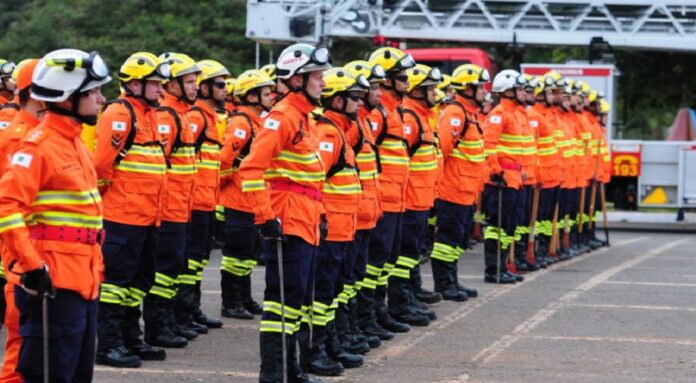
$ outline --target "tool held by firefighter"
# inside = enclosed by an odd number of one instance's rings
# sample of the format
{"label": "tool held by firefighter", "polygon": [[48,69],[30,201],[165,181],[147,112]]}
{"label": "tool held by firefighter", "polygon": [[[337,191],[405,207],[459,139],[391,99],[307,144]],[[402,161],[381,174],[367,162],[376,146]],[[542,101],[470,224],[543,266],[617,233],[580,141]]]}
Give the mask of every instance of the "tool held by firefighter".
{"label": "tool held by firefighter", "polygon": [[530,225],[530,230],[527,247],[526,257],[527,263],[536,263],[535,254],[534,252],[535,248],[535,229],[537,218],[539,205],[539,201],[540,189],[537,187],[535,187],[533,193],[533,199],[531,216]]}

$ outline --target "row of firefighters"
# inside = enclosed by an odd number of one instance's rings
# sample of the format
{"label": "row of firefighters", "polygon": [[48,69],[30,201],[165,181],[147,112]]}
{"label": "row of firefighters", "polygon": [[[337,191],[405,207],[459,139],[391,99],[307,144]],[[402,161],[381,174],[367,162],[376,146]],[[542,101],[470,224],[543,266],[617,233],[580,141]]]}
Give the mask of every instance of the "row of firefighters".
{"label": "row of firefighters", "polygon": [[[379,47],[365,59],[332,68],[327,48],[296,43],[283,51],[276,64],[244,72],[234,79],[223,65],[213,60],[195,61],[183,53],[134,53],[119,67],[120,96],[106,103],[99,88],[112,80],[99,54],[64,48],[20,63],[1,62],[3,104],[0,114],[0,236],[5,278],[7,344],[0,382],[41,382],[48,362],[51,382],[90,382],[95,362],[116,367],[139,367],[142,360],[165,360],[165,347],[185,347],[189,341],[223,324],[201,312],[201,280],[215,238],[223,243],[221,266],[222,316],[245,319],[260,315],[260,382],[317,382],[306,374],[334,375],[363,364],[362,354],[414,326],[426,326],[437,317],[429,305],[442,299],[459,302],[478,296],[476,290],[459,284],[457,262],[469,245],[472,231],[484,240],[485,283],[516,283],[524,272],[537,270],[602,244],[593,234],[598,192],[609,179],[609,155],[603,126],[610,106],[584,82],[574,82],[552,71],[538,78],[503,69],[492,81],[492,94],[485,91],[491,79],[486,69],[468,63],[449,75],[415,61],[397,48]],[[251,276],[260,254],[266,265],[263,305],[251,299]],[[434,278],[434,293],[423,287],[419,264],[429,256]],[[85,133],[84,124],[96,126],[94,138]],[[45,337],[49,337],[48,360],[43,357]]]}

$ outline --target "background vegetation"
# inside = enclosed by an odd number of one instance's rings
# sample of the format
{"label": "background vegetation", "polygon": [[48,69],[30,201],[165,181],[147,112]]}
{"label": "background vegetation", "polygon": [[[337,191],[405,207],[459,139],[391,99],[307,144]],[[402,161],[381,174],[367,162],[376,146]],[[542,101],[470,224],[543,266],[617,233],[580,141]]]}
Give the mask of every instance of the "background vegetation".
{"label": "background vegetation", "polygon": [[[7,0],[0,2],[0,57],[17,61],[29,57],[38,57],[54,49],[68,47],[99,51],[115,72],[126,57],[133,52],[145,50],[158,54],[167,51],[182,51],[197,59],[211,58],[221,61],[235,74],[255,65],[255,43],[245,38],[245,0],[164,1],[150,0]],[[619,84],[620,95],[625,95],[615,107],[619,111],[618,121],[625,114],[624,138],[662,139],[678,108],[696,105],[696,78],[692,70],[696,54],[689,53],[619,50],[615,61],[623,76]],[[551,62],[562,63],[569,59],[587,59],[587,49],[583,47],[528,47],[521,53],[524,62]],[[370,40],[334,41],[332,52],[338,64],[354,59],[355,52],[367,52],[373,47]],[[512,65],[515,57],[508,45],[477,45],[488,51],[503,69]],[[261,50],[261,64],[266,63],[281,50],[282,46],[263,46]],[[115,95],[117,83],[105,93]],[[412,46],[434,43],[408,42]]]}

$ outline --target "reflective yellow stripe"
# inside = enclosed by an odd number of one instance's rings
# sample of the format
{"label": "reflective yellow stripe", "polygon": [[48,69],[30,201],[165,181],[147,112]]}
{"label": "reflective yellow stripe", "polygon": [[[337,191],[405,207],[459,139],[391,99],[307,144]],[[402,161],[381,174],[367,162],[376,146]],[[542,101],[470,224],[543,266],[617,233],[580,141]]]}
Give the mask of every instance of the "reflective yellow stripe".
{"label": "reflective yellow stripe", "polygon": [[249,192],[253,191],[264,190],[265,189],[265,185],[264,180],[246,180],[242,181],[242,191],[245,192]]}
{"label": "reflective yellow stripe", "polygon": [[167,173],[180,175],[195,174],[197,169],[195,164],[191,164],[183,165],[172,164],[170,168],[167,171]]}
{"label": "reflective yellow stripe", "polygon": [[386,149],[403,149],[405,148],[405,144],[404,142],[400,140],[390,139],[385,139],[379,147]]}
{"label": "reflective yellow stripe", "polygon": [[552,136],[544,136],[546,137],[541,137],[538,139],[538,143],[541,144],[548,144],[553,143],[555,138]]}
{"label": "reflective yellow stripe", "polygon": [[0,218],[0,233],[13,229],[18,228],[25,226],[25,224],[21,213],[17,213]]}
{"label": "reflective yellow stripe", "polygon": [[380,155],[381,162],[382,164],[399,165],[408,165],[409,161],[409,158],[404,156]]}
{"label": "reflective yellow stripe", "polygon": [[485,161],[485,155],[483,154],[478,154],[472,155],[465,153],[467,152],[462,152],[458,150],[456,150],[452,152],[451,156],[455,158],[466,160],[471,162],[480,163]]}
{"label": "reflective yellow stripe", "polygon": [[374,152],[371,152],[367,153],[359,153],[356,158],[356,162],[361,163],[368,163],[375,162],[376,160],[376,156]]}
{"label": "reflective yellow stripe", "polygon": [[338,185],[328,182],[324,184],[322,192],[328,194],[357,194],[361,193],[362,189],[360,184],[354,184]]}
{"label": "reflective yellow stripe", "polygon": [[33,225],[40,223],[51,225],[98,229],[102,229],[102,217],[82,214],[57,211],[45,211],[31,214],[25,219],[29,225]]}
{"label": "reflective yellow stripe", "polygon": [[556,147],[550,147],[552,148],[539,149],[538,152],[539,156],[547,156],[552,155],[557,153],[558,151]]}
{"label": "reflective yellow stripe", "polygon": [[325,176],[324,172],[315,172],[299,171],[282,168],[271,168],[266,171],[265,176],[268,178],[274,178],[285,177],[290,179],[294,181],[317,182],[322,182]]}
{"label": "reflective yellow stripe", "polygon": [[202,160],[197,163],[197,166],[200,168],[216,170],[218,169],[220,165],[220,161],[210,160]]}
{"label": "reflective yellow stripe", "polygon": [[220,148],[216,145],[214,144],[204,143],[201,147],[201,152],[206,153],[217,154],[220,152]]}
{"label": "reflective yellow stripe", "polygon": [[143,146],[135,144],[128,150],[128,155],[154,156],[155,157],[164,156],[164,153],[160,147],[156,146]]}
{"label": "reflective yellow stripe", "polygon": [[87,191],[62,191],[57,190],[41,191],[38,193],[36,198],[32,205],[33,206],[51,204],[58,204],[79,205],[90,204],[96,202],[100,202],[101,198],[97,188]]}
{"label": "reflective yellow stripe", "polygon": [[536,147],[509,147],[501,145],[497,145],[497,151],[503,153],[509,154],[524,155],[532,155],[537,153],[537,151]]}
{"label": "reflective yellow stripe", "polygon": [[173,157],[194,157],[195,155],[195,148],[186,146],[187,147],[180,147],[175,150],[170,156]]}
{"label": "reflective yellow stripe", "polygon": [[469,140],[460,140],[459,142],[461,147],[463,147],[469,149],[479,149],[484,147],[484,143],[483,140],[475,140],[477,141]]}
{"label": "reflective yellow stripe", "polygon": [[378,174],[377,170],[371,170],[369,171],[361,171],[359,174],[359,179],[362,180],[370,180],[378,178]]}
{"label": "reflective yellow stripe", "polygon": [[282,160],[288,162],[304,164],[312,164],[318,162],[318,157],[316,153],[305,154],[301,154],[285,150],[282,150],[275,159],[278,160]]}
{"label": "reflective yellow stripe", "polygon": [[409,170],[414,172],[418,172],[434,170],[437,169],[438,165],[437,159],[432,161],[426,162],[410,162],[409,165]]}
{"label": "reflective yellow stripe", "polygon": [[501,134],[500,137],[500,141],[503,142],[527,143],[533,143],[534,141],[534,136],[532,135],[517,135],[505,134]]}
{"label": "reflective yellow stripe", "polygon": [[146,163],[131,161],[127,161],[123,160],[115,168],[119,170],[130,172],[152,174],[165,174],[166,169],[166,165],[162,164],[154,164]]}

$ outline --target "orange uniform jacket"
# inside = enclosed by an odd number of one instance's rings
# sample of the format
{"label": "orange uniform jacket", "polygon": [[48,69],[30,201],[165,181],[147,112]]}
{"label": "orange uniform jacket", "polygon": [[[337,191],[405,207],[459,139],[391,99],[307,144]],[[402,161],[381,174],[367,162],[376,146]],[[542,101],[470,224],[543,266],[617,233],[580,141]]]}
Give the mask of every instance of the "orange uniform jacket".
{"label": "orange uniform jacket", "polygon": [[30,227],[39,224],[52,226],[97,229],[102,229],[102,203],[97,187],[97,179],[90,153],[80,139],[81,125],[72,118],[47,112],[42,123],[32,130],[18,146],[7,172],[0,181],[0,236],[6,252],[4,257],[12,271],[19,273],[39,268],[44,262],[48,267],[55,288],[75,291],[85,299],[93,300],[98,297],[103,265],[100,244],[31,239]]}
{"label": "orange uniform jacket", "polygon": [[542,188],[552,188],[560,185],[561,175],[561,162],[562,158],[556,143],[556,139],[557,119],[553,109],[548,107],[541,103],[536,103],[528,112],[531,124],[535,121],[537,126],[538,160],[538,181]]}
{"label": "orange uniform jacket", "polygon": [[[318,138],[316,127],[310,124],[309,113],[315,108],[306,97],[297,93],[288,93],[274,108],[265,119],[264,123],[252,144],[250,153],[241,163],[239,173],[242,180],[242,189],[256,216],[255,221],[259,224],[271,219],[280,218],[284,234],[298,236],[307,242],[316,246],[319,244],[319,228],[320,216],[323,210],[321,201],[306,194],[321,193],[325,176],[324,167],[319,155]],[[274,184],[288,183],[303,189],[307,193],[300,193],[273,187]],[[265,180],[270,181],[270,192],[266,187]]]}
{"label": "orange uniform jacket", "polygon": [[229,124],[225,132],[223,140],[223,145],[220,154],[221,167],[220,174],[220,190],[218,202],[226,208],[234,209],[240,211],[253,213],[253,209],[248,203],[242,192],[242,182],[239,172],[239,164],[249,153],[251,145],[260,128],[263,123],[263,119],[256,115],[255,111],[249,107],[241,105],[237,109],[236,113],[232,114]]}
{"label": "orange uniform jacket", "polygon": [[438,186],[439,198],[446,201],[463,205],[474,205],[483,180],[485,158],[484,153],[483,132],[477,121],[477,108],[471,106],[463,97],[456,95],[454,102],[445,107],[439,122],[439,139],[444,158],[444,166],[443,175]]}
{"label": "orange uniform jacket", "polygon": [[423,106],[416,100],[407,97],[403,100],[402,109],[404,131],[407,136],[409,148],[409,174],[406,193],[406,209],[416,211],[428,210],[434,205],[437,177],[438,179],[438,159],[436,139],[430,121],[433,112],[430,108]]}
{"label": "orange uniform jacket", "polygon": [[159,133],[165,135],[165,153],[169,162],[166,174],[167,181],[161,204],[161,219],[170,222],[187,223],[190,219],[195,176],[197,171],[196,163],[197,157],[195,150],[195,140],[187,113],[190,108],[189,104],[176,98],[170,94],[165,93],[161,108],[156,111],[157,129]]}
{"label": "orange uniform jacket", "polygon": [[512,100],[503,97],[497,106],[493,108],[486,118],[484,125],[484,147],[488,174],[487,181],[491,174],[502,173],[508,188],[519,189],[522,184],[521,173],[521,159],[519,154],[522,150],[520,139],[523,135],[524,128],[520,125],[526,122],[518,120],[516,111],[518,104]]}
{"label": "orange uniform jacket", "polygon": [[373,127],[372,131],[379,149],[379,154],[382,170],[380,177],[380,195],[383,211],[388,212],[403,212],[405,208],[405,198],[406,186],[409,174],[409,159],[403,124],[398,111],[400,100],[384,91],[381,98],[381,106],[373,109],[369,118]]}
{"label": "orange uniform jacket", "polygon": [[520,123],[521,133],[517,139],[520,146],[518,153],[522,167],[522,173],[527,176],[523,181],[523,185],[528,186],[537,184],[537,152],[536,131],[538,123],[536,120],[533,125],[528,116],[527,107],[519,105],[516,109],[516,117]]}
{"label": "orange uniform jacket", "polygon": [[219,187],[220,152],[221,145],[217,130],[218,122],[218,115],[215,109],[207,105],[203,100],[199,100],[196,104],[197,108],[192,109],[189,113],[192,129],[197,142],[200,148],[198,158],[194,189],[193,202],[192,210],[211,212],[215,210],[218,197]]}
{"label": "orange uniform jacket", "polygon": [[602,126],[600,128],[602,133],[600,145],[601,163],[600,181],[605,184],[610,182],[612,174],[612,165],[611,154],[607,138],[607,134],[606,129]]}
{"label": "orange uniform jacket", "polygon": [[570,117],[572,112],[566,111],[559,107],[556,110],[557,119],[559,124],[559,128],[556,133],[557,147],[561,156],[562,165],[561,188],[566,189],[571,189],[576,187],[576,179],[575,158],[577,150],[576,145],[576,134],[573,120]]}
{"label": "orange uniform jacket", "polygon": [[356,158],[362,189],[358,214],[357,230],[366,230],[374,228],[378,219],[383,215],[381,202],[379,196],[379,173],[378,150],[371,129],[371,123],[367,118],[369,111],[363,107],[358,112],[358,120],[356,125],[346,134],[355,154]]}
{"label": "orange uniform jacket", "polygon": [[330,241],[350,241],[354,239],[357,223],[357,216],[361,192],[361,183],[358,175],[355,155],[345,133],[354,128],[355,123],[346,116],[330,110],[326,110],[322,117],[318,117],[317,127],[319,135],[319,151],[327,173],[322,192],[324,209],[326,213],[328,232],[326,239]]}
{"label": "orange uniform jacket", "polygon": [[132,128],[131,117],[127,107],[118,103],[110,104],[103,113],[97,125],[97,145],[95,153],[95,166],[104,202],[104,219],[111,221],[131,225],[148,226],[159,225],[160,220],[159,216],[160,200],[164,189],[166,164],[161,142],[166,135],[159,135],[154,110],[141,100],[126,96],[120,97],[132,105],[136,118],[136,134],[131,147],[119,163],[114,162],[126,144],[127,138]]}
{"label": "orange uniform jacket", "polygon": [[18,111],[13,119],[8,126],[4,130],[0,130],[0,175],[2,174],[10,159],[17,145],[27,132],[37,126],[40,121],[33,115],[23,110]]}
{"label": "orange uniform jacket", "polygon": [[590,132],[588,150],[588,169],[589,179],[600,179],[602,170],[601,161],[601,142],[603,134],[600,124],[595,115],[585,108],[582,113],[588,123],[588,127]]}
{"label": "orange uniform jacket", "polygon": [[7,128],[18,112],[18,109],[8,105],[2,106],[4,104],[0,104],[0,134]]}

